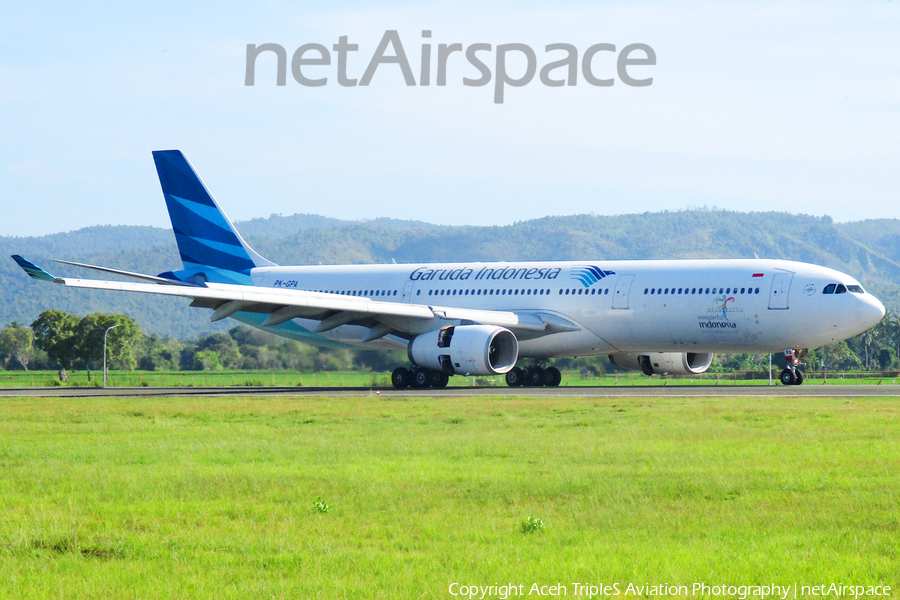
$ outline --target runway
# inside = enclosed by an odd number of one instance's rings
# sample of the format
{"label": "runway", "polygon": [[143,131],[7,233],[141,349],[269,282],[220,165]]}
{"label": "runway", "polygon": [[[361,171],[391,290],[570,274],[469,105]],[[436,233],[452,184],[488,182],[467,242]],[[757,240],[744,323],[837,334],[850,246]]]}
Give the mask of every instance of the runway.
{"label": "runway", "polygon": [[242,386],[236,387],[116,388],[14,388],[0,389],[0,398],[25,397],[67,397],[74,398],[97,397],[171,397],[244,396],[370,396],[384,398],[443,398],[480,396],[503,397],[702,397],[895,397],[900,396],[900,385],[843,385],[819,384],[796,386],[727,385],[653,386],[570,386],[553,388],[467,387],[430,388],[421,390],[384,388],[316,387],[258,387]]}

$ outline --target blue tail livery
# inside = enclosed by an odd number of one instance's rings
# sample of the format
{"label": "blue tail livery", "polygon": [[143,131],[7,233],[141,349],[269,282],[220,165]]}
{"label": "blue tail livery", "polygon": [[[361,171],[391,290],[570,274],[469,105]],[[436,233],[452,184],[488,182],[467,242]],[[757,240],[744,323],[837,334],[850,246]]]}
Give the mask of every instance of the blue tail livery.
{"label": "blue tail livery", "polygon": [[169,272],[161,276],[196,283],[207,281],[226,283],[252,284],[249,271],[255,267],[275,265],[254,251],[243,239],[207,189],[181,151],[177,150],[154,151],[153,155],[184,269],[175,273]]}

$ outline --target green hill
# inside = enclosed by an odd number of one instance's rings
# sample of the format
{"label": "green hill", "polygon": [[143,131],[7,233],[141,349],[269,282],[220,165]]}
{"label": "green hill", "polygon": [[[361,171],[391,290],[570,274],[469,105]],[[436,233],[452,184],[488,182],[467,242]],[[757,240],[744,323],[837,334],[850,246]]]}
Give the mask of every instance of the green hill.
{"label": "green hill", "polygon": [[[833,223],[830,218],[782,213],[749,213],[701,210],[607,216],[584,215],[547,217],[506,226],[474,227],[436,226],[421,222],[384,219],[365,221],[344,221],[312,215],[274,216],[236,224],[248,242],[263,255],[280,264],[330,264],[353,263],[520,260],[593,260],[688,258],[782,258],[821,264],[852,274],[884,301],[890,312],[900,312],[900,219],[881,219],[842,224]],[[96,312],[122,313],[134,317],[146,332],[185,338],[227,328],[229,323],[210,325],[207,312],[189,309],[185,300],[98,291],[72,290],[31,280],[9,259],[0,261],[0,277],[5,298],[0,308],[0,326],[15,320],[28,324],[44,309],[57,308],[80,315]],[[39,237],[0,237],[0,252],[25,255],[58,275],[92,277],[83,270],[53,263],[48,259],[61,258],[153,274],[180,267],[172,231],[154,227],[102,226]]]}

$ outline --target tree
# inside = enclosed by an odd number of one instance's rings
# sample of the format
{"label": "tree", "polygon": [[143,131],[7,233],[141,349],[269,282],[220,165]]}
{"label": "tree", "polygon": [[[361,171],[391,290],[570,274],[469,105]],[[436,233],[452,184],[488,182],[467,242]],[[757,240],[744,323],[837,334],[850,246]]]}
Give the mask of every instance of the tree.
{"label": "tree", "polygon": [[30,328],[21,326],[16,320],[7,327],[0,331],[0,354],[4,355],[17,362],[27,371],[29,364],[34,356],[34,334]]}
{"label": "tree", "polygon": [[85,317],[79,321],[74,331],[75,345],[75,357],[88,368],[92,365],[100,364],[103,360],[104,336],[108,328],[115,325],[115,328],[110,330],[107,339],[107,345],[110,362],[123,369],[132,370],[137,366],[133,348],[134,343],[141,335],[141,330],[132,318],[122,315],[111,315],[99,313],[94,313]]}
{"label": "tree", "polygon": [[[238,342],[228,334],[222,333],[214,333],[200,339],[197,344],[197,353],[207,350],[214,352],[217,356],[216,367],[221,367],[227,369],[238,367],[241,357]],[[203,370],[208,370],[206,366]]]}
{"label": "tree", "polygon": [[179,358],[185,344],[176,338],[163,338],[156,334],[145,338],[141,348],[141,355],[138,362],[138,368],[149,371],[160,370],[177,370],[179,366]]}
{"label": "tree", "polygon": [[883,371],[890,369],[895,364],[897,357],[895,350],[890,347],[883,347],[878,351],[877,360],[879,368]]}
{"label": "tree", "polygon": [[218,354],[212,350],[199,350],[194,355],[194,370],[200,370],[204,371],[213,370],[222,370]]}
{"label": "tree", "polygon": [[47,353],[49,358],[60,365],[64,369],[71,368],[75,359],[75,330],[79,322],[79,317],[59,310],[46,310],[39,315],[38,319],[31,324],[31,328],[34,335],[34,346]]}

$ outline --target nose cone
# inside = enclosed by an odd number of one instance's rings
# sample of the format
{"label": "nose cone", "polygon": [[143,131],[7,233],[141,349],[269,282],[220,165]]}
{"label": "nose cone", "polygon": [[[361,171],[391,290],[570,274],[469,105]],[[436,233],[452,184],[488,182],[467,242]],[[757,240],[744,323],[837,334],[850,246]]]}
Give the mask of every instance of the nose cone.
{"label": "nose cone", "polygon": [[859,296],[858,311],[858,318],[860,323],[866,330],[879,323],[886,313],[884,305],[876,298],[870,294]]}

